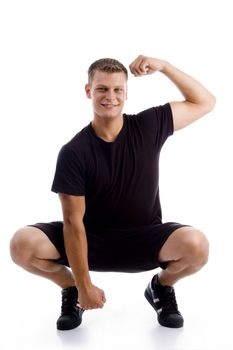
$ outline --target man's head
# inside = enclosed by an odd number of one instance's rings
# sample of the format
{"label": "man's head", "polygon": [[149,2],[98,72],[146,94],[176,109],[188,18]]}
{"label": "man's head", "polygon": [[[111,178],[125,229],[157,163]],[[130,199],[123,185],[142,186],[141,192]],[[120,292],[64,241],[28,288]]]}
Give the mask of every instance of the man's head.
{"label": "man's head", "polygon": [[118,61],[114,59],[108,58],[103,58],[105,59],[100,59],[91,64],[88,70],[88,83],[85,88],[87,97],[92,99],[93,108],[95,117],[109,118],[114,118],[120,116],[123,108],[124,107],[124,103],[127,98],[127,82],[128,74],[127,70],[123,64]]}

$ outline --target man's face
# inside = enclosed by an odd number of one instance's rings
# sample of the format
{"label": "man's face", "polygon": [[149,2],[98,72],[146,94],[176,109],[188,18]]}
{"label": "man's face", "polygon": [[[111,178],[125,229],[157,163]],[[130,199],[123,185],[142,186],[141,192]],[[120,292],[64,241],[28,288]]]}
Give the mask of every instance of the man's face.
{"label": "man's face", "polygon": [[123,72],[115,73],[109,73],[98,71],[96,71],[90,84],[87,84],[85,88],[87,97],[92,99],[94,114],[96,116],[109,119],[117,117],[121,115],[122,110],[124,106],[124,103],[127,98],[127,82],[125,74]]}

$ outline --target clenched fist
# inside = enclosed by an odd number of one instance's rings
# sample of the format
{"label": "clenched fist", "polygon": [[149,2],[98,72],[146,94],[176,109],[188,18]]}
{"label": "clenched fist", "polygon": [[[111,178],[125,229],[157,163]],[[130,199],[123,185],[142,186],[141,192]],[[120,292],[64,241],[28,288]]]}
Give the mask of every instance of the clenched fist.
{"label": "clenched fist", "polygon": [[80,288],[78,290],[79,302],[78,306],[85,310],[89,310],[94,309],[103,308],[104,304],[106,301],[104,291],[93,285],[88,286],[90,287]]}
{"label": "clenched fist", "polygon": [[137,77],[137,76],[148,75],[146,74],[151,74],[157,71],[161,71],[164,67],[165,63],[165,61],[155,58],[139,55],[129,66],[130,70],[133,75]]}

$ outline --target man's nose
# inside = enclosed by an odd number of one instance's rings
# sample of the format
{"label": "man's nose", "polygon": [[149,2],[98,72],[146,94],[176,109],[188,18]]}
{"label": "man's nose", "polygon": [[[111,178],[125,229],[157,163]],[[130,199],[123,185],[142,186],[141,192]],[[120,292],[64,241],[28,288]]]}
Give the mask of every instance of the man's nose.
{"label": "man's nose", "polygon": [[106,99],[109,100],[114,100],[115,98],[115,94],[114,90],[110,90],[110,88],[106,93]]}

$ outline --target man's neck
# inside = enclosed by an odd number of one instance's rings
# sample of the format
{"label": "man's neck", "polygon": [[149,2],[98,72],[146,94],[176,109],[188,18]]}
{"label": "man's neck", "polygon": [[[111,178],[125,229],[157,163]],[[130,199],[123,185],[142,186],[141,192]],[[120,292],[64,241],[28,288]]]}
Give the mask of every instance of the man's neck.
{"label": "man's neck", "polygon": [[123,126],[123,114],[118,117],[110,119],[104,118],[100,118],[95,116],[92,122],[91,123],[97,136],[107,142],[111,142],[115,141]]}

